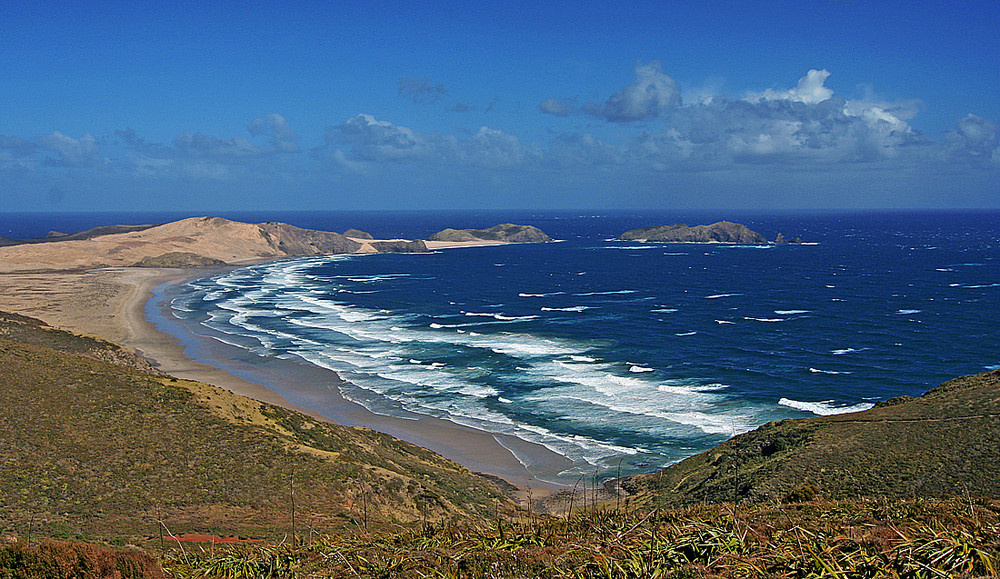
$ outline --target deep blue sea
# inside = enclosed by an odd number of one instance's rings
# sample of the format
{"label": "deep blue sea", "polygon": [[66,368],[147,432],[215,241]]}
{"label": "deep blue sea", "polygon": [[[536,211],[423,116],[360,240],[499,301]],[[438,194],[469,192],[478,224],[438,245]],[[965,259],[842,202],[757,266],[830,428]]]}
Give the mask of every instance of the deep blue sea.
{"label": "deep blue sea", "polygon": [[[380,414],[398,414],[402,410],[442,417],[490,432],[512,434],[544,445],[574,460],[573,473],[621,467],[623,474],[646,471],[677,461],[771,420],[862,410],[891,396],[920,394],[950,378],[1000,367],[1000,213],[777,214],[633,212],[605,213],[282,213],[225,215],[248,221],[279,220],[306,227],[337,231],[356,226],[383,238],[422,238],[445,227],[485,227],[508,221],[539,226],[558,243],[451,249],[424,255],[393,254],[295,259],[248,267],[192,282],[170,295],[170,312],[200,334],[262,357],[276,357],[333,370],[351,383],[341,393]],[[808,245],[754,246],[631,243],[614,240],[622,232],[633,227],[681,222],[706,223],[723,219],[738,221],[770,238],[800,236]],[[43,215],[0,217],[0,236],[43,235],[54,227]],[[105,216],[75,216],[86,227],[123,219]],[[126,222],[167,221],[180,215],[132,215]]]}

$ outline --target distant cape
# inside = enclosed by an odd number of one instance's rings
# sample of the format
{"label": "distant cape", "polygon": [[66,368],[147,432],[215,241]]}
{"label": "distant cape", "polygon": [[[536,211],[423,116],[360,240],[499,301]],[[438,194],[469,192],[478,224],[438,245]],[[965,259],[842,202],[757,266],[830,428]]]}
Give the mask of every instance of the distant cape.
{"label": "distant cape", "polygon": [[[125,225],[105,226],[74,234],[53,233],[44,238],[29,240],[0,239],[0,272],[72,270],[105,267],[197,267],[211,265],[235,265],[270,259],[339,254],[390,253],[420,253],[430,251],[423,240],[380,240],[365,232],[350,228],[344,234],[300,228],[286,223],[270,222],[256,224],[244,223],[217,217],[195,217],[158,225]],[[469,242],[500,243],[528,243],[552,241],[547,235],[533,226],[502,224],[487,229],[445,230],[433,235],[438,247]]]}

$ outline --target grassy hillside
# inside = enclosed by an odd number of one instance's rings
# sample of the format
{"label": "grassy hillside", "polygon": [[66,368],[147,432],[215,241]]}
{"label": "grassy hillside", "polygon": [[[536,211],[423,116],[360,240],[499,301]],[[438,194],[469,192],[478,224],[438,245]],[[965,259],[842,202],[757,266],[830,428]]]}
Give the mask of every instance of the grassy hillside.
{"label": "grassy hillside", "polygon": [[161,520],[170,531],[279,537],[294,531],[300,534],[412,521],[479,520],[509,504],[492,483],[427,450],[363,428],[348,428],[327,424],[287,410],[253,401],[201,383],[177,380],[145,370],[143,362],[113,344],[52,329],[32,318],[0,313],[0,532],[24,535],[31,529],[36,535],[94,537],[156,535]]}
{"label": "grassy hillside", "polygon": [[1000,497],[1000,370],[954,379],[918,398],[906,397],[891,400],[865,412],[771,423],[651,475],[637,477],[630,482],[653,505],[678,505],[706,502],[782,499],[795,492],[800,498],[816,494],[829,498],[885,496],[900,497],[971,496]]}

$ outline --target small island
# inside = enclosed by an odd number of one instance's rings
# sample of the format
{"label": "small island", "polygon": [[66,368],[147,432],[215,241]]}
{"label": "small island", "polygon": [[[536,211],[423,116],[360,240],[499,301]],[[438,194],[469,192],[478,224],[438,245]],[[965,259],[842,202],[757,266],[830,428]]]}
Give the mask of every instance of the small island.
{"label": "small island", "polygon": [[[705,225],[688,226],[684,224],[679,224],[643,227],[627,231],[619,236],[618,240],[629,241],[671,243],[703,243],[744,244],[760,245],[770,243],[763,235],[748,228],[744,225],[726,221]],[[773,244],[795,244],[802,243],[801,239],[797,237],[787,240],[779,233]]]}
{"label": "small island", "polygon": [[477,243],[537,243],[552,242],[551,238],[537,227],[525,225],[508,224],[495,225],[487,229],[446,229],[429,236],[428,241],[460,243],[470,242]]}
{"label": "small island", "polygon": [[627,231],[620,236],[620,240],[647,242],[718,243],[743,244],[764,244],[769,243],[765,237],[741,224],[723,221],[708,225],[698,225],[691,227],[684,224],[680,224],[644,227]]}

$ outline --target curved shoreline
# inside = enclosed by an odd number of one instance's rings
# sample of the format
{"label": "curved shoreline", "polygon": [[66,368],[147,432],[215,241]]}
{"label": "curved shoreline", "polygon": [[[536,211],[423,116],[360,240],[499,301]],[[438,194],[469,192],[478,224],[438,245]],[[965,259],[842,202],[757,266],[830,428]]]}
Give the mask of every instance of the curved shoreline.
{"label": "curved shoreline", "polygon": [[555,481],[557,474],[572,464],[569,460],[541,445],[507,435],[496,435],[439,418],[416,414],[403,418],[374,413],[341,395],[339,385],[345,382],[336,372],[293,361],[260,358],[242,359],[246,353],[212,339],[196,335],[170,315],[164,301],[169,290],[189,280],[208,276],[222,270],[164,270],[151,270],[135,284],[122,309],[121,322],[124,333],[121,343],[134,350],[161,370],[175,377],[203,382],[261,401],[302,412],[316,418],[344,425],[368,427],[432,450],[472,470],[498,476],[520,488],[561,490],[567,487]]}

